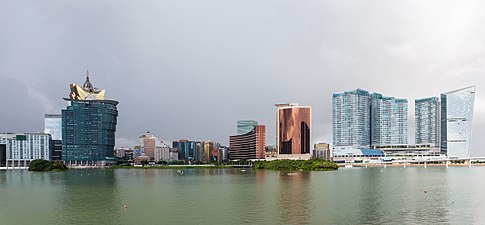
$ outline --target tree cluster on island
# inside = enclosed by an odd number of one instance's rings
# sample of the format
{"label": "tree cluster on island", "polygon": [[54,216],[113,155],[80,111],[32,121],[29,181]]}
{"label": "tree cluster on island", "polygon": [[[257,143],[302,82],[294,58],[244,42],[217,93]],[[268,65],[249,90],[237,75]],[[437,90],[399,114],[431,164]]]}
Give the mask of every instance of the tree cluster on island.
{"label": "tree cluster on island", "polygon": [[32,161],[31,161],[29,165],[29,171],[63,171],[68,169],[67,167],[62,161],[58,160],[50,161],[41,159],[37,159]]}
{"label": "tree cluster on island", "polygon": [[313,171],[320,171],[337,170],[338,166],[336,163],[317,158],[313,158],[309,160],[289,160],[289,159],[269,161],[257,161],[253,163],[253,168],[258,169],[281,170],[296,171],[294,170]]}

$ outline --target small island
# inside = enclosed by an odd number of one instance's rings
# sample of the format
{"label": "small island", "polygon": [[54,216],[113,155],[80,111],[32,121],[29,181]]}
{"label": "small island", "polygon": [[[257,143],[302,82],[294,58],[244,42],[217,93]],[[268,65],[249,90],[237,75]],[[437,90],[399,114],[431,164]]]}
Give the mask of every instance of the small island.
{"label": "small island", "polygon": [[37,159],[30,162],[28,171],[36,171],[34,172],[41,171],[63,171],[68,169],[67,167],[62,161],[58,160],[50,161],[41,159]]}
{"label": "small island", "polygon": [[317,158],[313,158],[309,160],[289,160],[289,159],[269,161],[258,161],[254,162],[253,167],[255,169],[283,170],[287,170],[289,171],[293,170],[314,171],[322,171],[337,170],[338,168],[336,163]]}

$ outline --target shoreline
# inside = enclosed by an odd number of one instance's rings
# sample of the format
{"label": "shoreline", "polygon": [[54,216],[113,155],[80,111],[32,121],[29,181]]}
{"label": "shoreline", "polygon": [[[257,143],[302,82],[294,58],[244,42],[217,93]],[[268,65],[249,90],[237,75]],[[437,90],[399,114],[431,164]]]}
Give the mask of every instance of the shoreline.
{"label": "shoreline", "polygon": [[469,164],[447,164],[449,165],[443,164],[433,164],[427,163],[426,165],[424,164],[356,164],[340,165],[339,163],[339,168],[348,168],[345,166],[349,166],[349,165],[353,168],[383,168],[390,167],[397,168],[418,167],[469,167],[481,167],[485,166],[485,163],[480,163],[476,164],[472,163],[471,165]]}

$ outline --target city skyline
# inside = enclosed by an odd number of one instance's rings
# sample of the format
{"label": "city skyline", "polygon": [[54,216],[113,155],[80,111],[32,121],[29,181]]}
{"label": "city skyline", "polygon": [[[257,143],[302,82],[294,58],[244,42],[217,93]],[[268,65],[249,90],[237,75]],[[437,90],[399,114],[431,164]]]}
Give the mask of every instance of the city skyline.
{"label": "city skyline", "polygon": [[[233,133],[234,121],[250,118],[267,125],[267,145],[275,144],[275,122],[273,104],[280,102],[296,102],[313,107],[312,143],[332,142],[331,93],[360,88],[408,99],[408,144],[414,143],[414,99],[420,98],[471,85],[477,85],[473,131],[472,155],[485,155],[485,140],[482,136],[485,130],[485,84],[483,61],[485,35],[480,26],[485,19],[476,9],[483,8],[483,3],[439,3],[440,12],[433,11],[436,3],[431,2],[412,4],[404,2],[394,5],[375,2],[357,4],[351,7],[340,2],[324,2],[312,4],[295,3],[283,1],[280,8],[275,8],[268,2],[227,5],[224,11],[212,9],[213,1],[201,8],[198,4],[151,2],[139,5],[123,1],[116,5],[98,2],[96,7],[90,7],[93,2],[77,3],[76,7],[51,1],[43,3],[1,2],[0,21],[16,21],[15,25],[4,22],[5,35],[0,38],[0,87],[0,93],[10,110],[0,112],[0,122],[3,132],[39,132],[43,130],[44,114],[54,114],[67,105],[61,98],[70,94],[66,84],[83,82],[85,70],[90,69],[92,81],[110,91],[106,97],[118,100],[120,115],[116,143],[119,147],[136,145],[138,135],[148,129],[164,140],[216,140],[228,146],[227,136]],[[184,8],[184,20],[174,12]],[[412,18],[403,11],[416,10],[416,14]],[[125,26],[114,26],[119,21],[126,21]],[[168,22],[176,20],[179,26],[175,27]],[[360,20],[361,16],[369,17],[366,23]],[[132,15],[150,15],[154,17],[138,17]],[[459,18],[459,24],[451,23]]]}

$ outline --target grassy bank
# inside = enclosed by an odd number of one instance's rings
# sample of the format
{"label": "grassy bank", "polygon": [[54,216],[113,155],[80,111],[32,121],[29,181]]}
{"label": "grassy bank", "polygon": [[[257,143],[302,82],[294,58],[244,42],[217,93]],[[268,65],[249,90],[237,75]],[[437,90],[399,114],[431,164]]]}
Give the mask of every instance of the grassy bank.
{"label": "grassy bank", "polygon": [[336,163],[331,162],[321,159],[314,158],[309,160],[285,160],[263,161],[258,161],[253,164],[253,168],[258,169],[281,170],[293,170],[316,171],[320,171],[337,170],[338,168]]}

